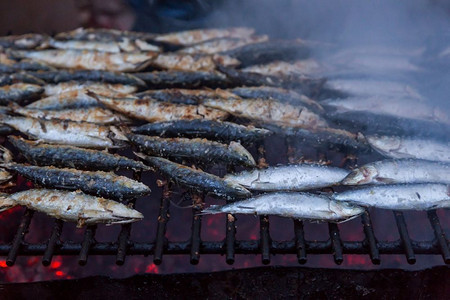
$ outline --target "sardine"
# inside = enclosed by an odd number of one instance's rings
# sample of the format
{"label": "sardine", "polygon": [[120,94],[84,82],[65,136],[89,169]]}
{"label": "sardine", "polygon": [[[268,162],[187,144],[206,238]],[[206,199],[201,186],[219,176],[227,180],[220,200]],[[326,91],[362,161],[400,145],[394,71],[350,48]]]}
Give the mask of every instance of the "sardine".
{"label": "sardine", "polygon": [[274,61],[270,63],[266,64],[258,65],[254,65],[241,69],[245,72],[257,73],[262,75],[279,76],[283,77],[295,75],[305,75],[314,76],[318,74],[323,71],[324,67],[317,61],[313,59],[307,59],[303,60],[298,60],[293,62],[281,61]]}
{"label": "sardine", "polygon": [[148,51],[161,52],[161,47],[157,46],[141,40],[134,41],[130,39],[123,37],[121,41],[106,41],[84,40],[63,40],[49,39],[49,45],[54,48],[59,49],[89,50],[93,50],[97,51],[113,53],[128,52],[144,51]]}
{"label": "sardine", "polygon": [[285,192],[283,193],[272,193],[259,195],[248,199],[223,205],[212,205],[201,212],[201,214],[208,214],[229,213],[233,214],[274,215],[292,218],[317,221],[340,222],[348,221],[358,216],[364,212],[364,208],[343,203],[336,202],[325,196],[306,193]]}
{"label": "sardine", "polygon": [[34,100],[40,96],[44,90],[41,86],[33,84],[15,83],[15,84],[3,86],[0,87],[0,105],[6,105],[12,102],[21,102]]}
{"label": "sardine", "polygon": [[33,49],[37,47],[46,42],[47,36],[39,34],[26,34],[22,35],[18,35],[6,36],[0,37],[0,47],[4,48],[19,49]]}
{"label": "sardine", "polygon": [[273,99],[282,102],[288,103],[294,106],[298,104],[320,112],[320,111],[324,111],[322,105],[316,101],[298,93],[294,91],[280,88],[272,87],[263,86],[259,87],[240,87],[229,90],[234,94],[243,98],[250,98]]}
{"label": "sardine", "polygon": [[248,144],[264,138],[270,135],[272,131],[251,126],[244,126],[229,122],[223,122],[211,120],[179,120],[177,121],[150,123],[137,127],[131,128],[132,132],[139,134],[154,135],[164,137],[177,137],[200,138],[205,138],[211,140],[224,142],[239,141],[244,144]]}
{"label": "sardine", "polygon": [[321,101],[321,104],[329,108],[335,109],[337,114],[349,111],[369,112],[376,114],[388,115],[397,117],[433,121],[450,124],[450,118],[440,109],[428,103],[412,98],[397,98],[389,97],[374,96],[370,97],[355,97],[340,99],[330,99],[325,101]]}
{"label": "sardine", "polygon": [[136,39],[149,40],[153,39],[156,35],[150,33],[142,32],[129,31],[113,29],[101,28],[85,28],[81,27],[71,31],[58,33],[55,37],[55,39],[60,40],[75,40],[98,41],[104,41],[102,42],[111,41],[121,41],[125,38],[134,40]]}
{"label": "sardine", "polygon": [[114,112],[110,110],[99,107],[81,108],[73,109],[51,110],[33,109],[27,108],[23,108],[19,106],[14,106],[12,110],[15,113],[19,114],[23,116],[47,120],[68,120],[78,122],[87,122],[99,124],[109,125],[113,124],[117,125],[125,123],[129,123],[132,121],[124,116],[120,114]]}
{"label": "sardine", "polygon": [[157,56],[150,61],[148,65],[158,69],[167,70],[192,71],[214,71],[218,64],[223,66],[230,67],[234,67],[239,66],[240,62],[239,60],[226,56],[217,54],[213,55],[190,54],[174,53],[162,53]]}
{"label": "sardine", "polygon": [[41,186],[51,188],[58,188],[70,190],[80,190],[86,193],[110,199],[124,200],[128,200],[144,196],[150,193],[150,188],[144,184],[124,176],[118,176],[111,172],[93,171],[83,171],[70,168],[58,168],[47,166],[31,166],[20,164],[9,163],[1,165],[8,171],[16,172],[28,179]]}
{"label": "sardine", "polygon": [[326,80],[321,78],[313,78],[295,75],[282,77],[270,75],[264,75],[256,73],[245,72],[232,68],[225,67],[217,64],[217,70],[226,75],[228,80],[232,82],[234,86],[263,86],[280,87],[288,89],[294,89],[307,96],[314,97],[318,95],[322,88]]}
{"label": "sardine", "polygon": [[133,75],[143,80],[147,84],[149,88],[157,89],[162,88],[199,88],[203,87],[216,88],[224,88],[232,86],[239,86],[240,83],[232,81],[223,74],[218,72],[190,71],[176,71],[173,70],[169,71],[158,71],[152,72],[134,73]]}
{"label": "sardine", "polygon": [[127,134],[127,138],[143,152],[152,156],[159,156],[167,158],[190,160],[211,163],[220,163],[253,167],[257,164],[251,154],[239,143],[232,141],[229,145],[211,141],[205,139],[167,138],[153,137],[135,134]]}
{"label": "sardine", "polygon": [[26,106],[27,109],[51,110],[72,109],[94,107],[99,106],[98,101],[94,98],[87,95],[87,91],[83,90],[73,90],[71,91],[63,92],[55,94],[31,103]]}
{"label": "sardine", "polygon": [[161,102],[156,100],[150,99],[118,98],[106,97],[93,93],[88,93],[88,95],[96,98],[99,102],[112,110],[117,111],[132,118],[143,120],[150,122],[156,122],[176,120],[190,120],[195,119],[218,120],[223,120],[228,117],[228,113],[221,110],[208,108],[203,105],[180,105],[172,103]]}
{"label": "sardine", "polygon": [[407,183],[441,183],[450,184],[450,164],[446,163],[423,160],[411,159],[389,159],[366,164],[352,171],[340,184],[347,185],[382,184]]}
{"label": "sardine", "polygon": [[[0,163],[7,163],[12,162],[13,158],[11,151],[6,148],[2,146],[0,146]],[[7,182],[14,176],[9,172],[2,168],[0,168],[0,184]]]}
{"label": "sardine", "polygon": [[74,81],[70,81],[52,85],[54,84],[49,84],[45,86],[45,95],[50,96],[72,91],[85,91],[89,90],[103,95],[126,94],[133,93],[137,91],[137,87],[135,86],[119,84],[110,84],[95,82],[89,82],[79,83]]}
{"label": "sardine", "polygon": [[354,204],[364,206],[371,206],[381,208],[399,210],[427,210],[448,207],[450,207],[450,186],[445,184],[439,184],[425,183],[423,184],[409,184],[387,185],[368,187],[334,194],[332,198],[337,201],[343,201]]}
{"label": "sardine", "polygon": [[9,73],[15,73],[23,71],[28,71],[32,72],[37,71],[53,71],[56,69],[54,68],[44,64],[32,61],[22,60],[18,62],[14,61],[13,63],[5,63],[1,58],[1,53],[0,55],[0,73],[6,74]]}
{"label": "sardine", "polygon": [[77,228],[86,225],[101,223],[112,224],[123,224],[138,221],[144,218],[141,213],[123,204],[102,198],[87,195],[77,191],[71,192],[67,191],[44,189],[30,189],[10,195],[5,199],[27,207],[47,214],[52,217],[66,221],[73,222],[77,222]]}
{"label": "sardine", "polygon": [[198,53],[207,54],[214,54],[235,49],[239,47],[253,43],[263,42],[268,41],[268,35],[262,35],[260,36],[253,36],[246,38],[224,38],[214,39],[192,45],[188,47],[183,48],[178,51],[180,53],[185,53],[194,54]]}
{"label": "sardine", "polygon": [[149,98],[164,102],[176,103],[181,104],[198,105],[202,100],[207,99],[239,99],[239,97],[232,93],[225,90],[219,89],[214,90],[200,89],[166,89],[162,90],[149,90],[139,93],[135,94],[135,96],[141,99]]}
{"label": "sardine", "polygon": [[392,81],[369,80],[351,79],[334,79],[326,81],[325,87],[331,89],[338,91],[338,92],[348,96],[369,97],[377,96],[382,97],[386,97],[398,99],[399,98],[414,98],[420,100],[424,100],[423,96],[416,90],[408,84]]}
{"label": "sardine", "polygon": [[91,148],[118,148],[123,147],[126,139],[117,127],[111,126],[105,126],[84,122],[61,121],[51,120],[53,121],[22,117],[11,117],[3,115],[0,118],[0,122],[12,127],[28,136],[29,138],[42,140],[48,143],[57,144],[61,144]]}
{"label": "sardine", "polygon": [[156,41],[186,46],[195,44],[213,39],[222,38],[248,38],[254,34],[254,29],[241,27],[235,27],[237,28],[215,29],[201,29],[185,31],[163,34],[158,35],[153,39]]}
{"label": "sardine", "polygon": [[136,171],[145,170],[149,168],[141,162],[122,156],[102,151],[80,148],[63,145],[54,145],[42,143],[38,141],[29,141],[20,137],[12,136],[8,136],[9,142],[20,151],[23,156],[32,164],[42,166],[49,166],[73,168],[77,169],[88,170],[114,171],[120,169],[128,169]]}
{"label": "sardine", "polygon": [[163,158],[147,156],[139,153],[134,153],[152,167],[157,169],[166,177],[175,183],[175,184],[192,191],[209,194],[228,199],[243,198],[251,197],[251,193],[246,189],[238,184],[230,182],[227,182],[221,178],[211,174],[198,170],[179,164],[175,163]]}
{"label": "sardine", "polygon": [[59,68],[66,68],[92,70],[100,70],[125,72],[138,71],[147,67],[150,62],[157,54],[156,52],[119,53],[112,53],[83,50],[43,50],[41,51],[18,51],[12,52],[12,55],[17,58],[29,58]]}
{"label": "sardine", "polygon": [[446,141],[442,141],[417,137],[397,136],[380,136],[374,135],[365,137],[374,150],[387,157],[396,158],[412,158],[446,162],[450,162],[450,142]]}
{"label": "sardine", "polygon": [[251,190],[264,191],[299,191],[323,188],[335,185],[348,175],[348,171],[344,169],[316,164],[300,164],[298,165],[291,165],[271,167],[263,169],[256,169],[248,171],[244,171],[236,174],[228,174],[223,178],[227,181],[235,182]]}
{"label": "sardine", "polygon": [[263,125],[266,128],[277,134],[283,135],[291,138],[298,142],[311,147],[322,148],[354,153],[355,152],[362,153],[369,152],[372,150],[365,138],[361,133],[354,133],[346,130],[329,127],[310,128],[292,127],[286,127]]}
{"label": "sardine", "polygon": [[295,127],[323,127],[327,126],[327,122],[319,115],[302,106],[297,105],[295,106],[277,101],[261,99],[206,99],[201,103],[208,107],[219,109],[230,113],[238,117],[244,117],[253,120],[265,123],[290,126]]}
{"label": "sardine", "polygon": [[20,72],[18,73],[10,74],[6,74],[0,75],[0,86],[11,85],[17,83],[25,83],[37,85],[41,85],[45,84],[45,82],[34,76],[28,73]]}
{"label": "sardine", "polygon": [[10,209],[17,206],[18,204],[15,202],[17,201],[12,200],[9,198],[9,194],[5,193],[0,193],[0,212],[2,212]]}
{"label": "sardine", "polygon": [[310,54],[310,46],[306,42],[299,40],[271,40],[263,42],[249,44],[227,51],[221,52],[221,54],[233,57],[242,62],[242,68],[251,65],[268,63],[281,58],[281,56],[284,60],[303,59],[308,58]]}
{"label": "sardine", "polygon": [[147,85],[142,80],[137,77],[127,73],[115,72],[104,71],[96,70],[77,70],[73,71],[61,70],[56,71],[38,72],[29,72],[28,74],[32,75],[37,78],[41,79],[48,83],[58,83],[72,81],[79,82],[99,82],[111,84],[119,84],[140,87],[144,87]]}

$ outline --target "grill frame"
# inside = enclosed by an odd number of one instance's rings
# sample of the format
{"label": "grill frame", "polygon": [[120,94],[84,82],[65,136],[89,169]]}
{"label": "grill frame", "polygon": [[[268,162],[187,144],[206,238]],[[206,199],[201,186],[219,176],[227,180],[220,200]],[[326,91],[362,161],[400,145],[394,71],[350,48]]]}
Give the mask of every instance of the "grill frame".
{"label": "grill frame", "polygon": [[[320,241],[312,240],[306,240],[303,221],[292,219],[294,228],[294,236],[292,240],[286,241],[278,241],[271,238],[269,230],[271,219],[267,216],[259,216],[260,236],[258,240],[237,240],[235,218],[232,214],[227,214],[225,227],[226,235],[222,241],[202,241],[201,235],[202,216],[197,214],[204,203],[204,197],[200,195],[190,194],[193,201],[191,235],[187,241],[169,241],[166,237],[167,224],[170,220],[170,214],[171,182],[161,182],[163,189],[157,221],[157,228],[155,240],[151,242],[134,242],[130,240],[130,234],[133,224],[123,224],[116,242],[99,242],[95,241],[96,225],[87,226],[84,233],[83,241],[79,243],[59,240],[65,222],[56,219],[47,243],[28,243],[24,241],[25,237],[34,214],[32,210],[26,208],[12,242],[8,244],[0,244],[0,255],[7,256],[6,261],[7,266],[13,266],[18,255],[31,256],[42,256],[42,262],[43,266],[49,266],[54,255],[78,255],[78,263],[82,266],[87,264],[89,255],[116,255],[116,265],[124,265],[127,255],[153,255],[153,263],[158,266],[162,263],[164,255],[190,255],[190,264],[195,265],[199,263],[201,254],[216,254],[224,255],[227,264],[232,265],[235,261],[235,254],[260,254],[262,264],[270,264],[272,254],[295,254],[299,264],[305,264],[308,260],[307,254],[333,255],[335,264],[339,265],[343,263],[345,254],[369,255],[372,264],[377,265],[381,263],[380,254],[404,254],[408,264],[416,264],[416,254],[435,255],[441,255],[445,264],[450,264],[450,250],[449,241],[443,230],[435,209],[426,212],[435,238],[425,241],[417,241],[410,238],[407,225],[402,211],[392,211],[395,219],[400,238],[394,241],[378,241],[373,230],[370,214],[367,210],[359,218],[363,227],[364,239],[359,241],[345,241],[341,239],[338,225],[334,223],[328,223],[329,239]],[[256,144],[259,162],[266,157],[263,144]],[[294,161],[300,155],[295,151],[288,151],[288,161]],[[140,180],[142,174],[134,171],[133,176],[136,180]],[[293,143],[288,138],[285,143],[289,148]],[[228,171],[234,171],[229,166]]]}

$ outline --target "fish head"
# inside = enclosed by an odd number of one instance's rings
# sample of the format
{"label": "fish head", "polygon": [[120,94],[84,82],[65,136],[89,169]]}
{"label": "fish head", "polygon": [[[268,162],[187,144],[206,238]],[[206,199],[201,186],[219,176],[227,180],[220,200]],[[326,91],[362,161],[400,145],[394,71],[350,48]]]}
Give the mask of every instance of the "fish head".
{"label": "fish head", "polygon": [[341,184],[346,185],[358,185],[367,184],[371,182],[378,174],[378,173],[377,169],[373,166],[366,165],[368,166],[363,166],[354,170],[345,177],[341,182]]}
{"label": "fish head", "polygon": [[246,198],[251,196],[251,192],[243,186],[231,180],[226,180],[227,185],[235,191],[235,194],[239,196],[239,198]]}
{"label": "fish head", "polygon": [[12,162],[13,158],[13,155],[11,151],[6,148],[2,146],[0,146],[0,162],[3,163],[7,163]]}
{"label": "fish head", "polygon": [[383,153],[388,153],[396,150],[400,148],[402,144],[402,140],[400,137],[396,136],[381,136],[376,135],[372,136],[368,136],[367,139],[368,143],[376,150]]}
{"label": "fish head", "polygon": [[329,209],[334,215],[337,220],[349,220],[363,213],[366,210],[362,207],[358,206],[345,202],[331,201],[329,205]]}
{"label": "fish head", "polygon": [[245,157],[246,163],[246,165],[251,166],[253,166],[252,167],[256,165],[256,163],[253,157],[240,143],[232,141],[229,145],[230,150],[232,150],[236,152],[240,155],[244,157]]}

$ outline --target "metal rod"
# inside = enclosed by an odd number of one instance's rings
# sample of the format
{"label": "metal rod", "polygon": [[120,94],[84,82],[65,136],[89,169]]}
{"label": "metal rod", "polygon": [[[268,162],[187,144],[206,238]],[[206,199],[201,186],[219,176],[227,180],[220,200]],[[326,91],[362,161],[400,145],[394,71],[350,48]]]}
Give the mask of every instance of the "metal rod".
{"label": "metal rod", "polygon": [[269,264],[271,259],[270,254],[271,243],[269,229],[269,217],[267,216],[261,216],[260,219],[260,241],[261,249],[260,249],[262,257],[262,263],[265,264]]}
{"label": "metal rod", "polygon": [[297,252],[297,257],[299,264],[305,264],[307,261],[306,245],[304,236],[304,232],[303,221],[296,219],[294,219],[294,224],[295,244]]}
{"label": "metal rod", "polygon": [[64,223],[62,220],[60,220],[56,219],[53,227],[52,232],[42,259],[42,264],[45,266],[49,266],[51,263],[53,256],[53,255],[55,248],[60,241],[60,237]]}
{"label": "metal rod", "polygon": [[226,236],[225,240],[226,252],[226,263],[230,265],[234,264],[235,258],[235,243],[236,239],[235,237],[236,233],[235,216],[231,214],[227,214],[226,217]]}
{"label": "metal rod", "polygon": [[170,206],[170,183],[166,182],[163,187],[163,191],[161,199],[160,209],[158,219],[155,247],[155,253],[153,258],[153,262],[157,265],[162,264],[163,251],[167,242],[167,240],[165,236],[166,232],[167,224],[170,218],[169,208]]}
{"label": "metal rod", "polygon": [[93,244],[95,244],[94,238],[97,226],[95,225],[91,225],[87,227],[85,232],[84,237],[79,255],[79,259],[78,261],[79,265],[83,266],[86,265],[89,253],[89,251]]}
{"label": "metal rod", "polygon": [[203,202],[203,197],[199,195],[193,194],[192,193],[193,207],[192,231],[190,242],[191,247],[190,254],[190,263],[194,265],[198,264],[200,259],[200,248],[201,240],[200,236],[201,230],[201,215],[198,215],[202,208]]}
{"label": "metal rod", "polygon": [[[118,248],[116,258],[116,264],[119,265],[123,265],[127,254],[127,250],[129,242],[129,238],[131,233],[132,224],[130,223],[128,224],[123,224],[121,228],[121,230],[118,237]],[[134,171],[133,174],[133,178],[138,181],[142,180],[141,179],[142,172],[140,171]],[[134,208],[135,204],[135,199],[132,200],[128,202],[128,204],[131,208]]]}
{"label": "metal rod", "polygon": [[337,224],[333,223],[328,223],[330,237],[331,241],[331,245],[333,250],[334,260],[336,264],[340,265],[343,261],[343,252],[342,241],[340,237],[339,230]]}
{"label": "metal rod", "polygon": [[34,211],[27,209],[22,217],[21,221],[13,240],[6,260],[6,264],[9,266],[13,266],[15,262],[21,246],[23,242],[24,238],[28,231],[29,226],[32,218],[34,214]]}
{"label": "metal rod", "polygon": [[367,243],[368,245],[370,257],[373,264],[378,265],[379,265],[381,261],[380,258],[379,251],[377,247],[377,244],[370,216],[368,211],[366,210],[361,216],[361,220],[363,225],[363,229],[365,234]]}
{"label": "metal rod", "polygon": [[403,213],[399,211],[393,211],[396,220],[398,229],[400,236],[404,249],[407,261],[410,264],[414,264],[416,261],[415,255],[412,246],[411,239],[410,239]]}
{"label": "metal rod", "polygon": [[429,220],[434,231],[434,233],[439,244],[444,261],[446,264],[450,264],[450,251],[448,243],[444,232],[440,224],[439,219],[437,215],[435,210],[431,210],[427,212]]}

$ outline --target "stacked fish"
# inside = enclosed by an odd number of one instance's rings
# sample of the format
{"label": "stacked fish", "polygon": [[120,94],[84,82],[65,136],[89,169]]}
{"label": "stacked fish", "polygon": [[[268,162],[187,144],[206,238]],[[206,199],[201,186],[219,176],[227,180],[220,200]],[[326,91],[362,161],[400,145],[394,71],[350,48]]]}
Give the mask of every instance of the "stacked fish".
{"label": "stacked fish", "polygon": [[[223,212],[278,215],[296,218],[337,222],[351,219],[363,213],[365,205],[396,209],[427,209],[449,206],[448,164],[436,162],[412,160],[381,161],[353,171],[311,163],[260,168],[246,147],[257,141],[264,141],[274,133],[294,138],[319,151],[342,151],[354,154],[376,151],[393,158],[411,157],[449,161],[449,143],[399,136],[379,136],[366,132],[347,126],[334,114],[330,114],[329,107],[350,105],[358,95],[351,97],[330,81],[324,80],[331,68],[312,59],[309,55],[313,49],[331,46],[302,40],[275,41],[248,28],[198,30],[165,34],[152,34],[99,29],[79,29],[52,37],[35,34],[0,38],[0,131],[30,164],[16,163],[7,149],[3,149],[1,182],[7,182],[17,173],[42,187],[0,196],[2,210],[18,205],[23,205],[67,221],[75,221],[80,225],[102,223],[112,224],[133,222],[143,218],[142,214],[121,202],[134,200],[150,193],[150,189],[141,182],[113,173],[121,168],[139,171],[156,171],[177,185],[191,192],[227,199],[231,202],[224,206],[210,206],[201,213],[207,214]],[[338,185],[356,185],[364,183],[389,183],[383,186],[324,195],[320,189]],[[247,169],[241,172],[220,177],[202,170],[217,164]],[[133,146],[137,160],[107,151],[124,151]],[[433,128],[446,122],[445,117],[433,113]],[[367,96],[360,104],[373,101]],[[423,109],[422,114],[435,111]]]}

